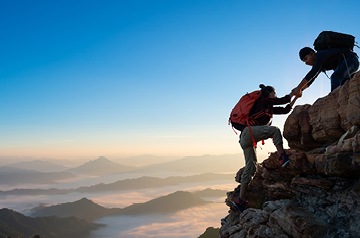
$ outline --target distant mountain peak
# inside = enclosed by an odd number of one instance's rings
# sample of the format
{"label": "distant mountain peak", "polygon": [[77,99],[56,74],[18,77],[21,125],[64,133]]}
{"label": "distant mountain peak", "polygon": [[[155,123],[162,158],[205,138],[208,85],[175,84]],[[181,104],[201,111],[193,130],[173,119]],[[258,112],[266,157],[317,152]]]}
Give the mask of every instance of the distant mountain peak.
{"label": "distant mountain peak", "polygon": [[115,163],[103,156],[98,157],[97,159],[87,162],[88,163],[105,163],[109,164],[111,163],[115,164]]}
{"label": "distant mountain peak", "polygon": [[108,159],[104,156],[100,156],[94,161],[111,161]]}
{"label": "distant mountain peak", "polygon": [[48,216],[69,217],[74,216],[80,218],[91,220],[109,214],[111,211],[84,197],[79,200],[72,202],[68,202],[60,204],[47,207],[37,207],[32,210],[32,216]]}
{"label": "distant mountain peak", "polygon": [[68,170],[68,171],[76,173],[78,172],[81,173],[96,175],[101,175],[105,174],[118,173],[128,171],[132,169],[132,167],[128,166],[121,165],[117,163],[110,160],[103,156],[101,156],[97,158],[97,159],[89,161],[75,168],[71,169]]}

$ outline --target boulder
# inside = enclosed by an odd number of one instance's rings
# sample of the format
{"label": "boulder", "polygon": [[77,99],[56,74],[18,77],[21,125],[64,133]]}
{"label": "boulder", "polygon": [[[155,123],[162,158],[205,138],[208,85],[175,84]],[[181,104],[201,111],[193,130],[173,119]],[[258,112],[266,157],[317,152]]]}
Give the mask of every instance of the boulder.
{"label": "boulder", "polygon": [[307,105],[296,106],[285,122],[283,135],[288,141],[289,146],[291,148],[303,151],[308,151],[320,147],[326,147],[337,141],[350,129],[354,126],[360,126],[360,102],[359,98],[360,92],[360,73],[357,73],[354,78],[347,82],[342,86],[329,93],[328,95],[315,101],[313,105]]}

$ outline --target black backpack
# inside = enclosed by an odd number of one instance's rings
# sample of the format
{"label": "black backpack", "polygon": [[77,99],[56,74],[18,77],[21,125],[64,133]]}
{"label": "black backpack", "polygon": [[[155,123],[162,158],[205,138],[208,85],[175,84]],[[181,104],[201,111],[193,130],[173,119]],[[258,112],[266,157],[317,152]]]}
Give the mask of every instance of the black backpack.
{"label": "black backpack", "polygon": [[316,51],[334,48],[338,48],[347,49],[353,51],[353,48],[355,44],[355,37],[351,35],[347,34],[330,31],[322,31],[315,40],[313,46],[314,44],[314,48]]}

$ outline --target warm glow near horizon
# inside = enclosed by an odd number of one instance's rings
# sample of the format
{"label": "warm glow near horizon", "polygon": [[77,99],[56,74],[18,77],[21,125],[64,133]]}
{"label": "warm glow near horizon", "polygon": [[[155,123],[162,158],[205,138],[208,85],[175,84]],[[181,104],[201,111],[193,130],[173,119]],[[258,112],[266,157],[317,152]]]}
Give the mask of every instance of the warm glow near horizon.
{"label": "warm glow near horizon", "polygon": [[[232,154],[243,153],[238,142],[238,135],[232,134],[231,130],[230,133],[231,136],[222,138],[216,137],[212,140],[206,140],[202,138],[189,137],[180,139],[178,137],[175,141],[171,142],[164,138],[155,138],[150,142],[139,143],[137,144],[130,141],[127,143],[117,144],[112,141],[102,144],[98,142],[89,143],[79,142],[65,143],[63,144],[60,142],[53,145],[48,145],[44,148],[39,146],[36,143],[25,146],[25,145],[16,145],[2,150],[1,157],[13,157],[62,158],[91,157],[95,158],[100,156],[113,157],[136,156],[150,154],[160,156],[188,156],[213,155]],[[258,153],[263,154],[270,152],[274,152],[275,148],[272,144],[272,140],[267,140],[264,146],[259,145]],[[19,151],[19,146],[22,148]]]}

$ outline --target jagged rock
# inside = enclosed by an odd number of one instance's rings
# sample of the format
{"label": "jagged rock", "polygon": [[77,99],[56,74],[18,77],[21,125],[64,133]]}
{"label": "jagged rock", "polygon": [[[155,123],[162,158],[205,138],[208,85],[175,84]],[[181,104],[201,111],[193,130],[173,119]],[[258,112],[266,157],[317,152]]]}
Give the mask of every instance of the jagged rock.
{"label": "jagged rock", "polygon": [[330,146],[326,148],[326,153],[330,154],[332,153],[343,152],[347,152],[351,151],[355,153],[360,152],[360,128],[356,125],[354,125],[345,133],[340,137],[339,141]]}
{"label": "jagged rock", "polygon": [[309,178],[299,177],[295,177],[292,181],[292,185],[300,186],[304,186],[310,188],[316,187],[314,188],[317,189],[328,190],[330,189],[334,186],[334,182],[330,180],[319,177],[315,178],[307,177]]}
{"label": "jagged rock", "polygon": [[324,144],[333,142],[340,138],[344,132],[340,125],[341,124],[340,120],[340,116],[336,113],[339,106],[337,102],[338,95],[339,90],[334,90],[333,92],[329,93],[326,97],[320,98],[310,107],[308,111],[309,115],[309,123],[312,127],[312,136],[316,141]]}
{"label": "jagged rock", "polygon": [[317,217],[313,214],[305,209],[301,207],[293,206],[289,205],[281,208],[271,213],[269,222],[274,224],[278,224],[281,229],[285,231],[285,233],[295,238],[306,237],[325,237],[329,228],[327,224],[322,220]]}
{"label": "jagged rock", "polygon": [[[348,122],[349,120],[350,125],[360,125],[360,97],[359,99],[360,91],[360,72],[356,73],[356,74],[353,79],[347,82],[349,84],[349,88],[348,92],[349,96],[347,106],[346,115]],[[348,129],[347,127],[346,130]]]}
{"label": "jagged rock", "polygon": [[308,109],[312,106],[306,103],[306,105],[296,106],[291,114],[290,114],[285,123],[284,128],[286,128],[284,131],[284,136],[288,141],[290,147],[301,151],[303,150],[307,151],[317,147],[321,144],[315,140],[312,136],[312,125],[310,125],[310,121]]}
{"label": "jagged rock", "polygon": [[[294,195],[289,199],[283,199],[264,202],[262,207],[255,209],[250,207],[240,214],[230,210],[228,216],[222,220],[222,226],[220,229],[220,238],[247,237],[328,237],[332,238],[339,237],[356,237],[360,223],[360,209],[359,205],[360,197],[360,178],[354,179],[334,177],[326,177],[318,174],[302,176],[293,176],[290,187]],[[273,190],[271,186],[264,185],[263,189],[265,194],[269,194],[268,190]],[[237,192],[231,192],[227,195],[233,195]]]}
{"label": "jagged rock", "polygon": [[327,175],[331,176],[352,177],[354,178],[359,177],[360,173],[360,167],[358,163],[353,162],[352,152],[348,153],[325,154],[322,154],[317,157],[315,162],[315,166],[318,172],[318,173]]}
{"label": "jagged rock", "polygon": [[341,127],[344,131],[349,130],[347,129],[351,127],[351,123],[348,119],[347,115],[349,96],[349,81],[347,81],[339,90],[339,94],[337,102],[339,106],[337,110],[338,114],[339,114],[341,123]]}
{"label": "jagged rock", "polygon": [[[303,237],[349,238],[360,237],[360,103],[360,73],[357,73],[354,78],[324,97],[319,99],[312,105],[306,105],[296,106],[285,122],[283,133],[291,149],[285,151],[290,157],[290,165],[283,169],[277,161],[277,154],[273,153],[257,167],[257,172],[249,185],[247,193],[247,209],[240,214],[230,209],[228,214],[222,221],[220,231],[220,238],[232,238]],[[226,204],[231,208],[231,201],[238,196],[241,184],[227,195]],[[238,183],[244,169],[240,169],[235,177]]]}
{"label": "jagged rock", "polygon": [[269,214],[267,213],[264,210],[249,208],[246,213],[241,214],[240,218],[240,222],[242,225],[243,229],[249,229],[254,226],[265,223],[266,222],[269,220]]}

